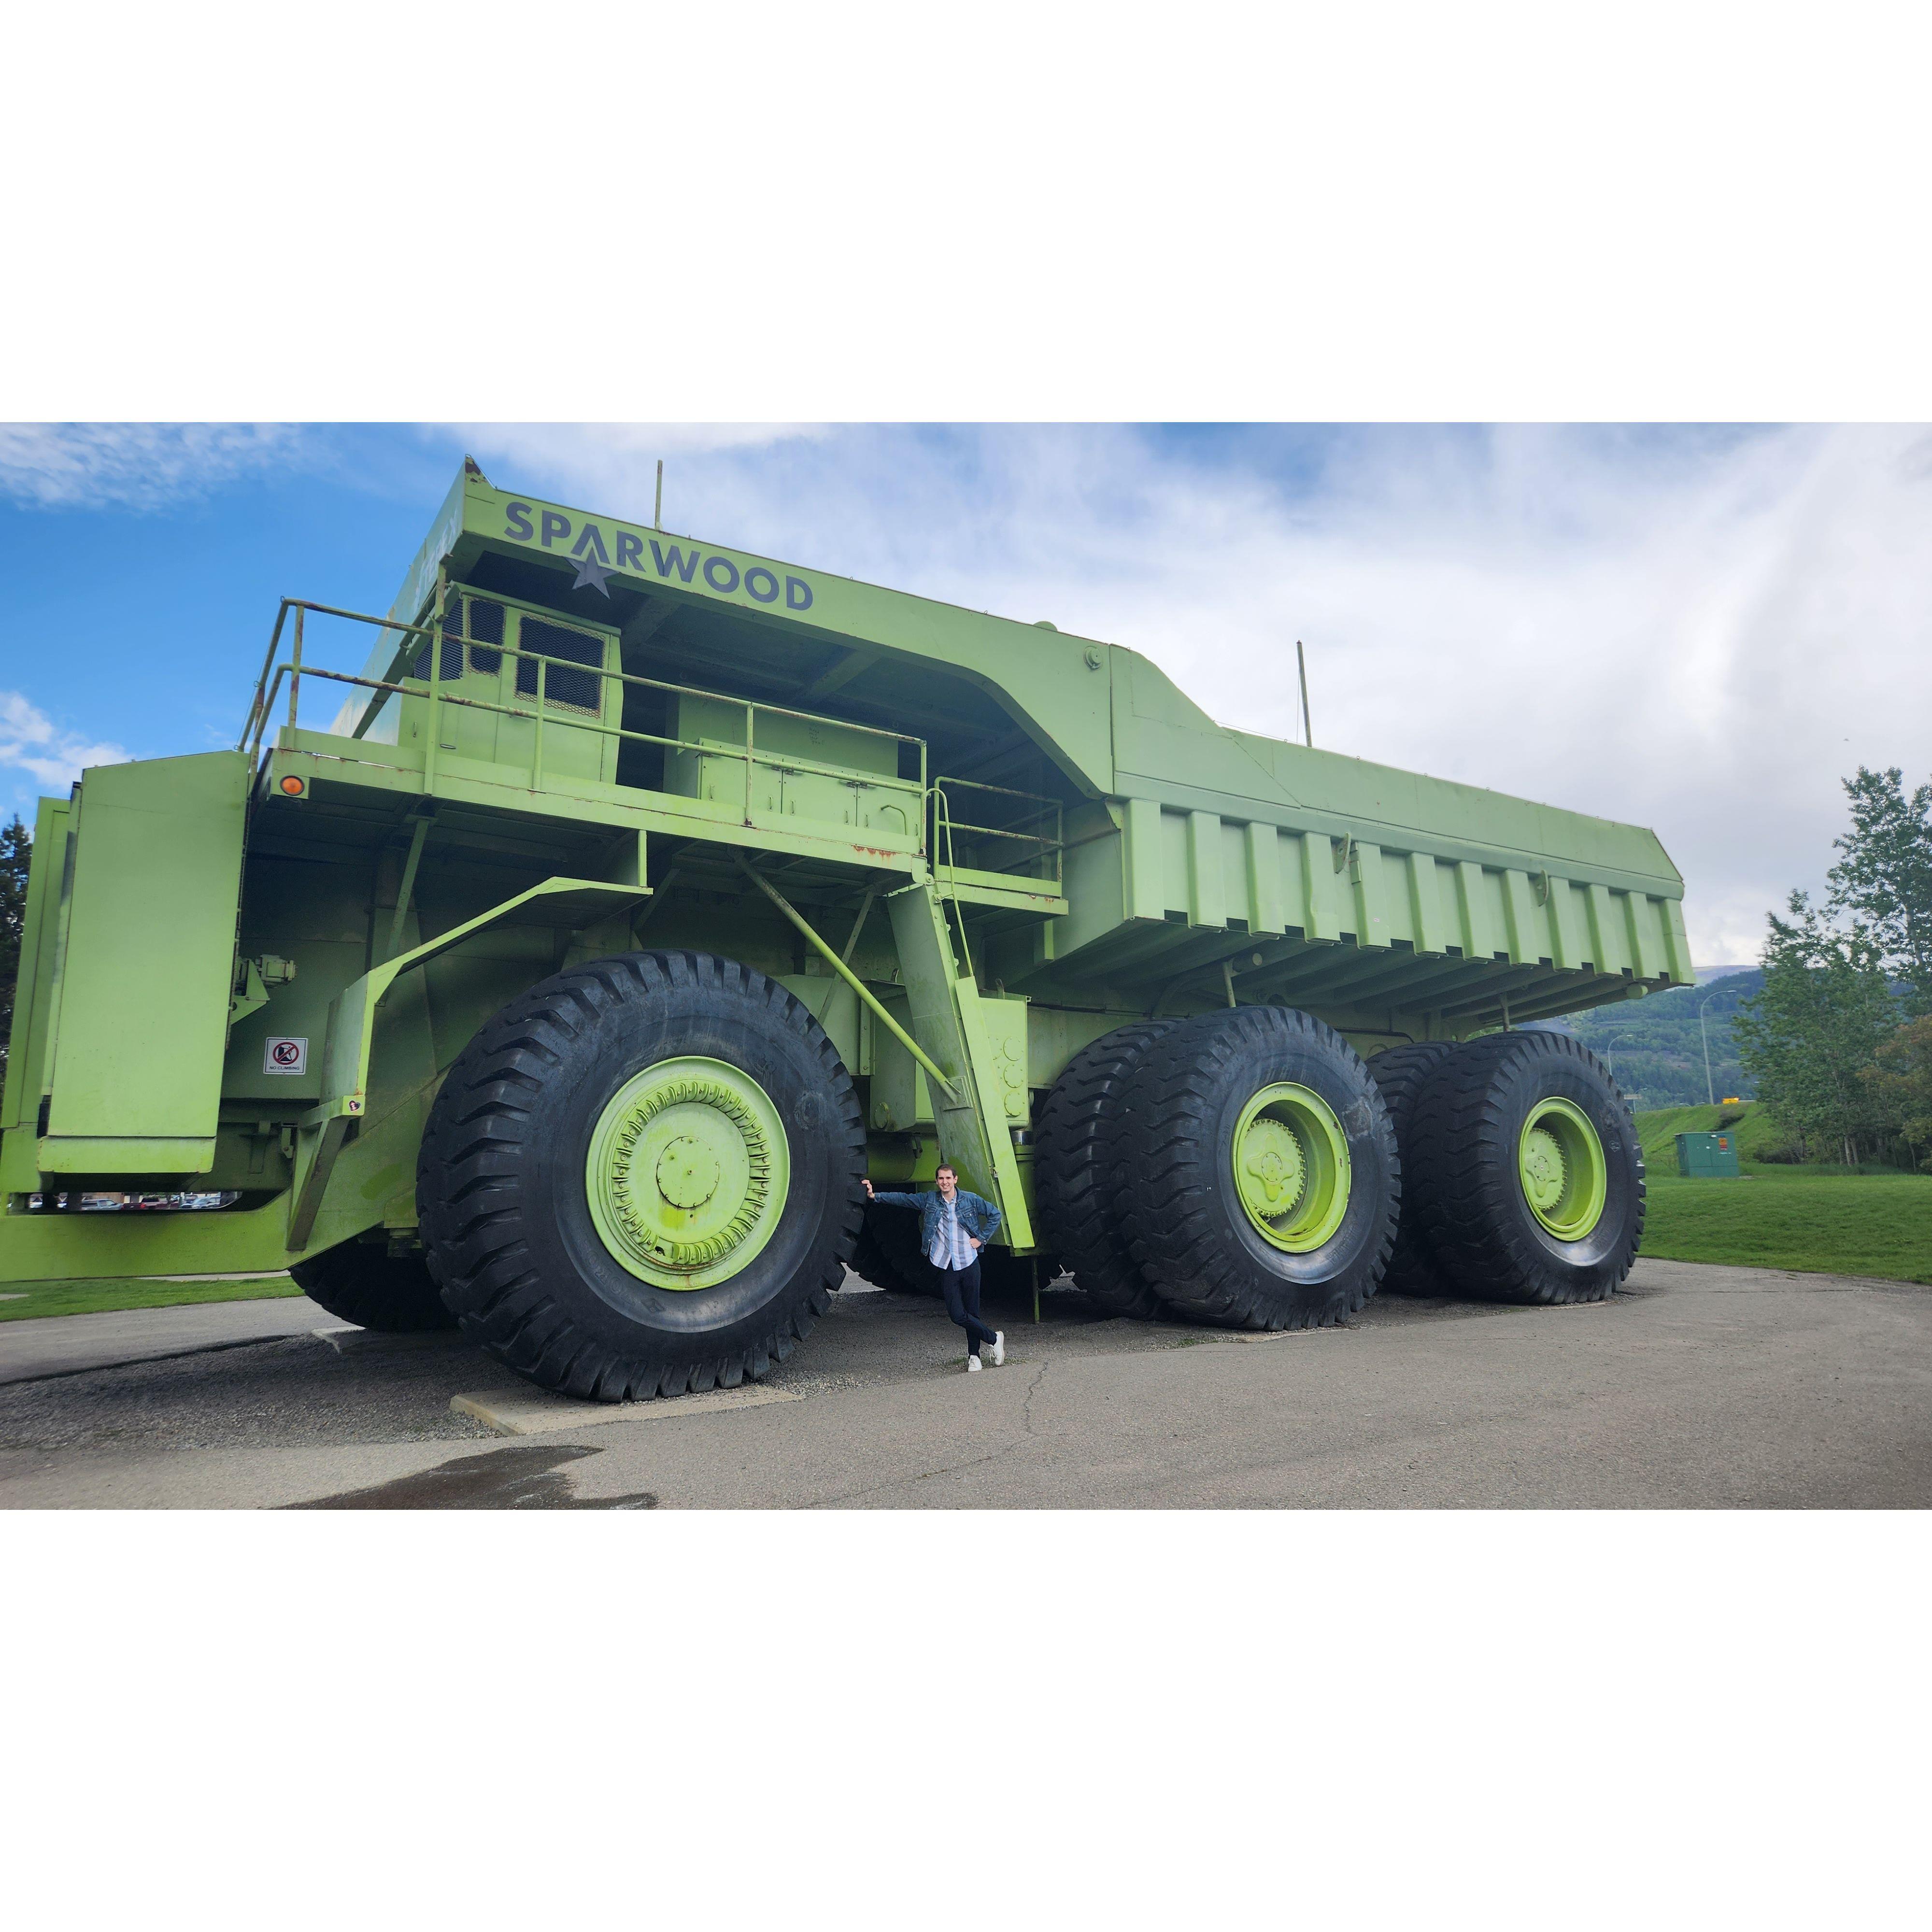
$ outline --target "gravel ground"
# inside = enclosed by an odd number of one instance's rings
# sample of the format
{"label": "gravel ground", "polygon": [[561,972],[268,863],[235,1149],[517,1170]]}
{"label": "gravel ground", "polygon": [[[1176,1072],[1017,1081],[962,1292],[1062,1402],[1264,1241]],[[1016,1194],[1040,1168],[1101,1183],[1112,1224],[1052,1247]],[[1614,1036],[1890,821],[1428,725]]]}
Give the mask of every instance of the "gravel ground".
{"label": "gravel ground", "polygon": [[[449,1408],[452,1395],[529,1390],[460,1337],[301,1334],[218,1346],[198,1327],[202,1353],[110,1364],[0,1388],[0,1506],[311,1505],[396,1508],[1037,1505],[1391,1504],[1932,1506],[1932,1291],[1898,1283],[1644,1262],[1610,1304],[1550,1310],[1379,1298],[1344,1328],[1245,1340],[1176,1324],[1106,1319],[1070,1288],[1047,1293],[1038,1327],[1027,1310],[993,1313],[1009,1336],[1006,1368],[964,1377],[962,1341],[937,1302],[854,1284],[772,1383],[803,1400],[704,1414],[665,1403],[520,1445]],[[211,1311],[158,1310],[132,1347],[166,1342],[168,1318]]]}
{"label": "gravel ground", "polygon": [[[77,1371],[0,1388],[0,1451],[113,1448],[172,1450],[498,1438],[486,1425],[448,1409],[453,1394],[528,1387],[457,1334],[390,1336],[362,1331],[334,1332],[334,1319],[308,1305],[318,1329],[252,1343],[204,1340],[203,1352]],[[963,1341],[938,1300],[876,1290],[855,1276],[808,1341],[770,1378],[770,1384],[811,1396],[909,1376],[958,1372]],[[1030,1306],[987,1312],[1004,1328],[1016,1351],[1031,1336],[1052,1334],[1056,1345],[1084,1355],[1166,1350],[1224,1340],[1210,1330],[1106,1318],[1069,1284],[1042,1294],[1040,1330],[1034,1330]],[[1396,1301],[1370,1303],[1352,1328],[1492,1315],[1499,1311],[1470,1304]],[[166,1324],[153,1320],[154,1344],[113,1339],[110,1348],[164,1345]],[[212,1311],[137,1310],[146,1318]]]}
{"label": "gravel ground", "polygon": [[178,1451],[271,1444],[285,1446],[494,1437],[482,1424],[448,1412],[448,1396],[459,1388],[515,1385],[517,1382],[456,1336],[423,1339],[356,1335],[339,1346],[321,1335],[304,1334],[193,1354],[136,1363],[0,1388],[0,1450],[117,1448]]}
{"label": "gravel ground", "polygon": [[[448,1411],[451,1395],[527,1386],[456,1334],[390,1336],[361,1331],[337,1332],[334,1318],[307,1304],[310,1330],[255,1342],[232,1343],[211,1334],[206,1319],[194,1322],[203,1352],[105,1366],[0,1387],[0,1451],[126,1447],[167,1450],[496,1438],[484,1424]],[[961,1336],[936,1300],[876,1290],[854,1276],[811,1339],[770,1378],[771,1385],[814,1396],[910,1376],[957,1372],[964,1350]],[[1192,1327],[1107,1318],[1065,1280],[1042,1295],[1042,1324],[1034,1330],[1030,1304],[986,1311],[1016,1348],[1050,1334],[1057,1347],[1080,1354],[1132,1354],[1226,1342],[1226,1336]],[[1478,1304],[1406,1300],[1372,1300],[1348,1328],[1366,1328],[1494,1316],[1508,1311]],[[129,1352],[166,1345],[166,1329],[227,1308],[130,1311],[154,1330],[152,1340],[117,1332],[105,1346]],[[254,1304],[234,1304],[237,1327]]]}

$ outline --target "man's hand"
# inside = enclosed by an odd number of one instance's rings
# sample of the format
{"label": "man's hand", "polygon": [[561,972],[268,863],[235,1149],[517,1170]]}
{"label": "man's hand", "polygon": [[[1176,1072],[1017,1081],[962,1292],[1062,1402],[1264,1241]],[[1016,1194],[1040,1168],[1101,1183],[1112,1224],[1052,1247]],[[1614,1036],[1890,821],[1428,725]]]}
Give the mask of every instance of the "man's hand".
{"label": "man's hand", "polygon": [[970,1247],[975,1250],[980,1250],[982,1244],[980,1238],[968,1236]]}
{"label": "man's hand", "polygon": [[874,1198],[873,1185],[868,1178],[862,1178],[862,1184],[864,1188],[868,1202]]}

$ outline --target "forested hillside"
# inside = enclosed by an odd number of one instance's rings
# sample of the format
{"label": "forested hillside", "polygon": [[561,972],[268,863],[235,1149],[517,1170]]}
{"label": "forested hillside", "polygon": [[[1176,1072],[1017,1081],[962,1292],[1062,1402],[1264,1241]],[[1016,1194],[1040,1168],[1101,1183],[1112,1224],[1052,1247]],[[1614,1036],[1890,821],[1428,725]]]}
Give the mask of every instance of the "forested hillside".
{"label": "forested hillside", "polygon": [[[1539,1024],[1572,1033],[1608,1061],[1619,1085],[1639,1110],[1706,1104],[1711,1097],[1753,1099],[1755,1089],[1740,1067],[1730,1036],[1730,1022],[1742,1003],[1758,992],[1763,982],[1762,970],[1754,967],[1703,982]],[[1698,1018],[1699,1004],[1705,1001],[1704,1018],[1708,1037],[1712,1088],[1708,1090]]]}

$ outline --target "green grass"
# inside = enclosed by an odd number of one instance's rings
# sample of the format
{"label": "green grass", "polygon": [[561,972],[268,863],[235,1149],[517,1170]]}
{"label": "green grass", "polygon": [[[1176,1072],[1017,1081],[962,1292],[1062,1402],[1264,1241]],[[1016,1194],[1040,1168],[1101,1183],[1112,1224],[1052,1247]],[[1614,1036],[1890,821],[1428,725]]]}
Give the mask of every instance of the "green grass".
{"label": "green grass", "polygon": [[[1683,1106],[1637,1112],[1636,1118],[1646,1163],[1652,1176],[1676,1174],[1676,1135],[1680,1132],[1723,1131],[1732,1136],[1741,1159],[1748,1164],[1764,1148],[1781,1146],[1788,1137],[1774,1125],[1764,1108],[1752,1102],[1729,1108],[1706,1106]],[[1720,1130],[1717,1123],[1724,1114],[1740,1113],[1743,1115],[1732,1127]]]}
{"label": "green grass", "polygon": [[1786,1168],[1759,1170],[1736,1179],[1688,1180],[1652,1171],[1642,1252],[1646,1257],[1814,1272],[1846,1274],[1932,1285],[1932,1176]]}
{"label": "green grass", "polygon": [[302,1292],[284,1272],[229,1281],[172,1282],[152,1279],[66,1280],[0,1285],[0,1294],[22,1298],[0,1300],[0,1322],[107,1311],[197,1304],[295,1297]]}
{"label": "green grass", "polygon": [[1745,1172],[1737,1179],[1686,1180],[1678,1176],[1674,1136],[1680,1132],[1717,1131],[1720,1114],[1740,1110],[1702,1106],[1640,1112],[1636,1118],[1648,1177],[1647,1218],[1642,1252],[1649,1257],[1813,1272],[1840,1273],[1932,1284],[1932,1176],[1916,1176],[1887,1168],[1850,1169],[1836,1164],[1759,1164],[1760,1150],[1782,1144],[1786,1137],[1760,1106],[1744,1103],[1742,1118],[1729,1128]]}
{"label": "green grass", "polygon": [[[1677,1170],[1675,1136],[1680,1132],[1723,1132],[1730,1135],[1745,1169],[1769,1177],[1789,1177],[1796,1174],[1850,1178],[1852,1174],[1882,1177],[1900,1175],[1901,1169],[1871,1162],[1851,1171],[1837,1161],[1763,1162],[1761,1157],[1765,1150],[1782,1148],[1790,1138],[1760,1104],[1742,1102],[1730,1107],[1703,1105],[1638,1112],[1635,1116],[1646,1167],[1653,1178],[1676,1176]],[[1721,1130],[1718,1122],[1726,1114],[1739,1117]]]}

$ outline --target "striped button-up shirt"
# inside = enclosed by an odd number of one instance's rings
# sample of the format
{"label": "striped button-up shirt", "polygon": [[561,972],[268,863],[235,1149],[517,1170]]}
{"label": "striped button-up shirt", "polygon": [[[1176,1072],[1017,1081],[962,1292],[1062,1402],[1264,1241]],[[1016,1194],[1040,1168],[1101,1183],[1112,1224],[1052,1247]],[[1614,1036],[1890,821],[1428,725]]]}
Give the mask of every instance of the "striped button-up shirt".
{"label": "striped button-up shirt", "polygon": [[948,1202],[942,1196],[928,1258],[934,1266],[944,1269],[964,1270],[973,1264],[976,1254],[958,1217],[956,1201]]}

